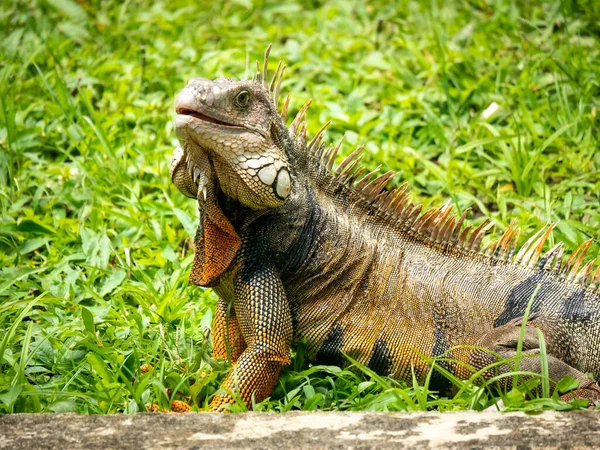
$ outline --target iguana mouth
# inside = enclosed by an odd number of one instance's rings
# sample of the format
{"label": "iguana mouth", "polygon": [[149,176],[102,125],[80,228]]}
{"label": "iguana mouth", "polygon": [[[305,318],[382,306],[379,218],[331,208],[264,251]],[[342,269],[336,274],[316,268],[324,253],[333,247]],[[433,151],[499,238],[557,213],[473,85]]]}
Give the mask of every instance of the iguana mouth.
{"label": "iguana mouth", "polygon": [[228,127],[242,128],[241,126],[226,122],[207,115],[201,112],[197,111],[187,108],[181,107],[176,108],[176,112],[178,115],[189,116],[202,121]]}

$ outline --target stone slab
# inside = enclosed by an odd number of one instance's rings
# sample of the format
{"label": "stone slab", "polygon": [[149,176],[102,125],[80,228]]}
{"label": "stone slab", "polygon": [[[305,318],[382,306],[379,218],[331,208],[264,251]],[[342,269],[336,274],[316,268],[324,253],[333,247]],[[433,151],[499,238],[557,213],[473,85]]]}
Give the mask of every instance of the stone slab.
{"label": "stone slab", "polygon": [[600,448],[600,411],[579,411],[566,413],[546,412],[536,415],[490,412],[415,413],[377,413],[295,412],[283,414],[253,413],[222,415],[206,413],[174,414],[151,414],[92,416],[69,414],[19,414],[0,416],[0,449],[18,450],[23,449],[161,449],[317,449],[366,449],[375,448],[438,449],[530,449]]}

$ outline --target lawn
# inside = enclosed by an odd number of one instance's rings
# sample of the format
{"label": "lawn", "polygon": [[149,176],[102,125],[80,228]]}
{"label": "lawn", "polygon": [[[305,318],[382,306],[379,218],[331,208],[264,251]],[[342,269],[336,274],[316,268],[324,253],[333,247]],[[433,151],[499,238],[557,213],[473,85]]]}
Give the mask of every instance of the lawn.
{"label": "lawn", "polygon": [[[193,253],[190,236],[195,232],[197,207],[169,182],[168,167],[176,141],[172,123],[174,97],[191,76],[246,78],[270,42],[272,70],[280,58],[289,65],[281,91],[292,94],[291,115],[310,97],[309,134],[314,134],[326,120],[332,120],[327,139],[335,140],[345,133],[344,155],[358,144],[367,144],[366,165],[399,172],[392,184],[410,181],[413,199],[437,207],[450,197],[461,210],[473,204],[472,224],[491,216],[499,235],[515,217],[526,235],[550,221],[559,223],[549,245],[562,240],[570,251],[585,239],[595,238],[588,258],[600,257],[600,155],[598,137],[600,88],[600,1],[566,1],[440,0],[401,2],[323,1],[289,2],[244,0],[220,1],[182,1],[6,0],[0,8],[0,413],[31,412],[131,413],[145,410],[148,403],[169,410],[173,399],[187,401],[197,411],[205,407],[228,368],[210,358],[210,329],[216,298],[213,292],[187,284]],[[442,397],[417,384],[403,385],[359,369],[308,366],[301,344],[270,399],[253,407],[258,410],[367,410],[482,409],[494,404],[494,391],[463,383],[457,395]],[[525,400],[522,390],[502,395],[511,409],[576,408],[550,399]]]}

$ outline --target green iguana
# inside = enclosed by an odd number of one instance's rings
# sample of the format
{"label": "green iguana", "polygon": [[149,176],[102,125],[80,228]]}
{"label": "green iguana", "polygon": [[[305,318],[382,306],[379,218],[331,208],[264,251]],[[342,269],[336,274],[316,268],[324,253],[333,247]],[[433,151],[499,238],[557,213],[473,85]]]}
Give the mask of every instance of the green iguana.
{"label": "green iguana", "polygon": [[[600,387],[584,373],[600,376],[600,271],[592,262],[582,263],[592,240],[584,242],[571,257],[565,257],[562,242],[542,255],[542,249],[554,226],[545,226],[518,249],[519,230],[513,225],[484,251],[480,246],[489,225],[463,226],[467,212],[455,217],[450,203],[423,212],[409,201],[407,185],[390,191],[384,188],[394,175],[393,171],[377,176],[360,168],[362,146],[333,168],[340,145],[327,147],[323,139],[326,124],[308,144],[304,117],[310,101],[302,107],[288,129],[286,125],[289,95],[278,113],[278,100],[284,67],[280,61],[270,84],[267,79],[268,48],[263,69],[259,67],[252,81],[195,78],[177,95],[175,126],[180,143],[171,162],[171,179],[184,195],[198,200],[200,219],[190,283],[212,287],[219,296],[213,331],[215,358],[230,358],[233,368],[209,407],[214,411],[225,411],[237,392],[245,402],[260,401],[270,395],[282,367],[290,362],[291,345],[299,339],[306,339],[309,358],[319,363],[343,365],[346,353],[378,373],[409,381],[413,370],[422,382],[431,368],[423,357],[445,356],[456,361],[439,364],[463,379],[501,358],[515,356],[524,311],[537,288],[524,336],[523,353],[536,355],[539,351],[537,327],[544,333],[550,376],[554,382],[569,374],[580,382],[579,388],[562,398],[600,399]],[[522,359],[519,369],[541,373],[539,356]],[[436,388],[445,391],[444,376],[438,375]],[[511,377],[504,378],[504,385],[510,387]],[[492,369],[483,375],[494,376]]]}

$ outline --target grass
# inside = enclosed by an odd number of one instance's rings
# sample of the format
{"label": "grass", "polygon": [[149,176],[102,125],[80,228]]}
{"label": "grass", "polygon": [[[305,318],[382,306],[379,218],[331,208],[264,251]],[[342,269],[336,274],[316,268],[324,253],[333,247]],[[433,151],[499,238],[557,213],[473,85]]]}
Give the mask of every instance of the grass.
{"label": "grass", "polygon": [[[552,240],[563,240],[570,251],[586,238],[596,238],[588,256],[600,256],[600,159],[597,116],[600,105],[600,3],[583,1],[411,1],[394,7],[387,2],[307,1],[131,1],[51,0],[24,2],[7,0],[0,5],[0,339],[0,412],[76,411],[83,413],[137,412],[152,402],[168,409],[171,399],[193,400],[195,410],[203,407],[228,369],[210,358],[210,326],[216,299],[214,293],[186,284],[192,258],[190,243],[196,220],[195,206],[168,182],[168,165],[176,140],[172,127],[173,97],[191,76],[247,76],[269,42],[273,44],[273,69],[279,57],[289,65],[282,91],[291,92],[293,111],[311,97],[309,133],[331,118],[329,140],[346,134],[345,154],[357,144],[367,143],[366,164],[399,171],[394,182],[410,181],[414,197],[426,205],[440,205],[450,196],[461,210],[473,203],[473,222],[492,216],[500,233],[514,217],[527,233],[550,221],[560,221]],[[440,398],[425,385],[397,383],[360,368],[308,367],[301,344],[270,399],[254,407],[259,410],[425,410],[482,409],[494,404],[499,393],[469,381],[454,380],[458,394]],[[499,394],[510,409],[578,408],[553,400],[546,380],[537,378],[546,396],[526,401],[524,388]]]}

